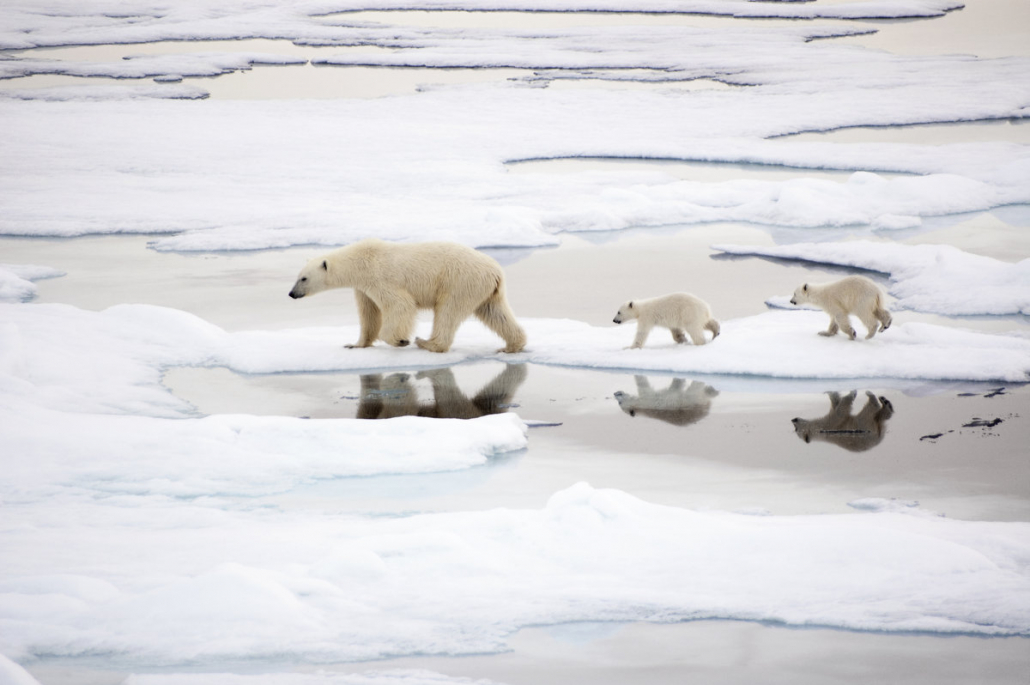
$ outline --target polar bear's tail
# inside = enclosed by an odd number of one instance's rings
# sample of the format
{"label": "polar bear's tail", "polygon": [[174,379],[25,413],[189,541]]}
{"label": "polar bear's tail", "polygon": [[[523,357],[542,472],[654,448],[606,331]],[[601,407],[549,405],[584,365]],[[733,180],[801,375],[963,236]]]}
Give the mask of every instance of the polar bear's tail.
{"label": "polar bear's tail", "polygon": [[704,328],[712,332],[713,336],[713,340],[719,336],[721,330],[720,325],[718,321],[714,319],[709,319],[707,323],[704,326]]}

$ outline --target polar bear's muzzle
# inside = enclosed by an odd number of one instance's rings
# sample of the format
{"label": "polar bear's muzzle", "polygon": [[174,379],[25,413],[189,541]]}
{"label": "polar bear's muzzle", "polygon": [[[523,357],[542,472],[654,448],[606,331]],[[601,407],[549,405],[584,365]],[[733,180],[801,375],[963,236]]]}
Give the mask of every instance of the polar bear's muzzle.
{"label": "polar bear's muzzle", "polygon": [[621,318],[617,315],[616,315],[613,320],[613,322],[617,324],[621,324],[622,322]]}

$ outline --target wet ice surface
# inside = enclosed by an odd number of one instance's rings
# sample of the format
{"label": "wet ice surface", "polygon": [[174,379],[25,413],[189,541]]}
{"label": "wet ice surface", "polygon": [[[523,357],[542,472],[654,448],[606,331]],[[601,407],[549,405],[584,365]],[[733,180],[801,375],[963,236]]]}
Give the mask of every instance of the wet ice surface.
{"label": "wet ice surface", "polygon": [[[502,683],[677,681],[702,669],[725,681],[826,682],[822,653],[870,683],[906,673],[912,682],[1022,682],[1029,622],[1027,475],[1027,182],[1025,53],[999,31],[963,30],[965,48],[990,35],[989,50],[952,50],[942,26],[964,26],[950,3],[653,3],[633,8],[778,16],[770,21],[698,16],[530,14],[511,10],[625,9],[617,3],[491,3],[492,13],[351,12],[364,4],[202,6],[135,4],[132,18],[98,6],[55,12],[36,3],[4,5],[2,74],[2,218],[0,248],[0,406],[4,455],[0,648],[45,683],[114,682],[215,682],[214,670],[227,682],[451,683],[479,677]],[[512,303],[531,335],[526,353],[501,359],[494,336],[470,322],[444,357],[409,349],[343,350],[358,334],[349,292],[294,303],[284,295],[298,267],[316,251],[372,233],[398,240],[445,238],[487,248],[506,266]],[[864,268],[896,296],[895,326],[870,341],[819,338],[825,314],[766,309],[803,282],[825,280]],[[706,347],[679,346],[656,330],[644,350],[626,351],[634,331],[608,323],[620,301],[688,289],[710,301],[724,334]],[[869,52],[879,33],[909,37],[924,25],[937,37],[916,49]],[[119,42],[133,45],[33,50],[37,46]],[[937,18],[902,24],[868,18],[899,15]],[[209,95],[205,102],[139,101]]]}

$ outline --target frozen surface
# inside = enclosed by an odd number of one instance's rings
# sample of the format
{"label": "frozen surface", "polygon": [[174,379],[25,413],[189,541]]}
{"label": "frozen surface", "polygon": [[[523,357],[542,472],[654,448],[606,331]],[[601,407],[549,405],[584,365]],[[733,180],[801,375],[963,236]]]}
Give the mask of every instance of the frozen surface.
{"label": "frozen surface", "polygon": [[[429,86],[421,93],[370,100],[179,102],[204,96],[204,77],[236,70],[295,69],[309,58],[248,51],[137,55],[110,61],[58,59],[30,49],[1,59],[3,117],[0,234],[56,237],[130,232],[160,234],[155,249],[185,251],[257,249],[309,244],[341,245],[371,234],[394,240],[450,239],[478,246],[553,246],[562,232],[724,221],[802,228],[870,227],[879,231],[919,228],[928,217],[1030,202],[1030,153],[1025,146],[1008,143],[858,146],[774,140],[791,134],[854,127],[1026,117],[1030,99],[1026,58],[912,57],[837,44],[830,38],[863,30],[852,23],[726,21],[722,27],[608,25],[529,29],[407,27],[363,21],[335,11],[397,7],[388,3],[324,2],[293,4],[265,1],[209,9],[201,3],[177,3],[174,11],[144,1],[128,7],[4,4],[0,43],[13,47],[263,37],[325,47],[309,60],[328,70],[356,65],[420,67],[431,84],[433,68],[519,68],[525,78],[468,86]],[[776,165],[857,172],[843,182],[803,177],[787,181],[682,181],[661,173],[510,174],[505,162],[569,157],[652,158]],[[733,3],[658,2],[653,11],[707,12],[788,17],[931,16],[956,7],[951,3]],[[627,97],[623,92],[593,88],[570,90],[545,87],[560,78],[668,83]],[[20,83],[47,73],[82,77],[83,85],[30,88]],[[538,10],[618,10],[617,3],[529,3]],[[734,87],[689,93],[676,85],[701,79]],[[441,9],[517,9],[471,2],[439,5]],[[111,85],[110,78],[159,80],[131,86]],[[875,172],[911,174],[887,179]]]}
{"label": "frozen surface", "polygon": [[[385,2],[374,0],[316,0],[300,3],[286,3],[274,0],[225,2],[214,11],[204,2],[179,2],[171,12],[165,4],[151,0],[136,0],[132,2],[100,2],[84,5],[56,0],[36,1],[5,2],[0,15],[0,48],[12,49],[83,44],[151,42],[161,40],[205,40],[256,37],[300,39],[317,38],[341,40],[346,37],[347,17],[325,17],[331,13],[361,10],[412,9],[412,2]],[[743,0],[651,0],[627,6],[624,1],[526,0],[519,2],[497,2],[477,0],[417,3],[418,10],[492,10],[686,12],[748,17],[808,18],[933,17],[963,6],[953,0],[912,0],[843,2],[826,5],[788,2],[756,3]]]}
{"label": "frozen surface", "polygon": [[322,672],[311,674],[291,673],[279,673],[263,675],[243,675],[210,673],[196,674],[160,674],[134,675],[127,679],[124,685],[503,685],[492,680],[452,677],[426,670],[386,669],[357,674]]}
{"label": "frozen surface", "polygon": [[58,270],[48,267],[29,265],[0,264],[0,302],[15,302],[31,300],[35,296],[36,288],[32,281],[60,276],[64,274]]}
{"label": "frozen surface", "polygon": [[[412,417],[375,422],[222,415],[199,417],[160,386],[161,370],[178,365],[223,365],[246,372],[306,370],[440,364],[441,356],[408,349],[343,350],[340,343],[357,332],[346,328],[228,333],[182,311],[128,304],[97,313],[62,305],[2,304],[0,395],[4,452],[37,456],[8,464],[0,481],[6,562],[0,582],[0,650],[13,657],[126,653],[147,662],[175,664],[245,658],[259,653],[306,661],[356,660],[411,653],[467,654],[503,649],[506,636],[524,626],[577,621],[665,621],[717,617],[870,630],[1030,634],[1030,580],[1021,561],[1030,551],[1029,524],[959,523],[914,509],[860,502],[861,515],[760,517],[662,507],[582,484],[557,493],[543,510],[498,510],[371,519],[348,514],[289,512],[247,504],[256,496],[294,492],[320,480],[471,468],[526,445],[526,425],[513,413],[461,422]],[[725,323],[719,340],[698,349],[663,343],[634,352],[619,349],[631,332],[568,321],[527,320],[531,346],[523,360],[588,366],[784,375],[1026,378],[1030,341],[919,324],[903,324],[869,343],[827,340],[813,334],[822,317],[812,312],[775,312]],[[490,355],[496,344],[487,331],[468,325],[445,363]],[[628,576],[649,578],[646,584],[623,582]]]}
{"label": "frozen surface", "polygon": [[[194,252],[346,244],[371,234],[394,240],[450,239],[477,246],[555,246],[563,233],[729,221],[846,236],[855,228],[888,239],[927,230],[941,216],[1030,203],[1030,148],[1010,141],[934,144],[808,142],[790,135],[843,128],[1026,118],[1030,110],[1029,59],[896,55],[837,42],[870,26],[835,19],[939,16],[959,5],[933,0],[822,3],[665,0],[546,0],[421,2],[420,9],[697,12],[725,15],[724,26],[410,27],[345,13],[403,8],[391,0],[232,0],[213,9],[204,3],[17,1],[0,6],[0,234],[33,237],[129,233],[151,234],[156,250]],[[205,415],[161,384],[171,369],[224,367],[240,374],[387,372],[497,358],[498,339],[476,323],[465,324],[447,355],[385,347],[346,351],[359,333],[354,325],[228,332],[187,310],[125,303],[95,313],[65,304],[31,304],[33,280],[60,275],[55,269],[0,265],[0,610],[0,677],[35,684],[14,664],[70,657],[125,671],[291,668],[411,655],[497,653],[523,628],[577,622],[668,622],[716,618],[877,632],[1030,637],[1030,523],[952,520],[889,492],[848,492],[848,513],[777,516],[763,500],[734,513],[661,506],[557,468],[544,495],[530,506],[466,509],[449,499],[432,514],[410,492],[435,487],[428,473],[484,478],[531,447],[535,430],[513,412],[464,421],[406,417],[377,422],[231,413]],[[722,321],[722,336],[706,346],[678,345],[657,329],[643,350],[627,350],[634,329],[547,318],[525,319],[530,347],[504,361],[726,378],[725,389],[801,378],[825,387],[870,378],[886,387],[939,381],[1021,383],[1030,379],[1030,339],[912,321],[901,311],[890,330],[866,342],[819,336],[827,317],[813,311],[775,311]],[[943,247],[841,242],[798,246],[774,256],[885,271],[901,308],[956,314],[1027,314],[1026,261],[1004,264]],[[420,69],[428,84],[411,95],[321,101],[206,101],[208,79],[233,71],[316,69],[400,66]],[[799,171],[792,179],[682,180],[656,169],[512,174],[509,162],[567,158],[659,159],[786,166]],[[76,60],[35,47],[245,39],[292,41],[301,54],[229,48]],[[287,682],[436,685],[469,682],[430,672],[391,671],[340,676],[295,674]],[[205,270],[202,254],[183,272],[208,286],[210,298],[252,277],[245,263]],[[521,69],[515,80],[441,87],[430,75],[438,68]],[[344,496],[372,487],[396,503],[368,511]],[[136,685],[200,681],[172,673],[132,677]],[[751,22],[728,17],[822,18],[820,22]],[[225,675],[222,683],[266,683],[265,676]],[[593,84],[578,91],[550,86],[565,77]],[[606,86],[629,79],[646,86],[629,94]],[[682,87],[696,80],[723,84],[718,91]],[[805,175],[808,170],[845,171],[837,179]],[[753,479],[769,473],[730,463]]]}
{"label": "frozen surface", "polygon": [[[920,512],[781,517],[691,511],[649,504],[618,491],[593,489],[584,482],[556,493],[544,508],[414,515],[393,519],[366,519],[330,514],[314,517],[207,502],[187,505],[148,491],[132,497],[95,498],[64,482],[65,472],[54,470],[48,497],[9,504],[4,533],[7,561],[0,585],[0,621],[4,652],[18,659],[30,653],[73,655],[122,652],[168,664],[269,654],[308,661],[365,659],[408,653],[465,654],[503,649],[506,636],[523,626],[590,620],[663,622],[718,617],[867,630],[1024,635],[1030,633],[1030,578],[1022,561],[1030,551],[1030,523],[966,523]],[[92,562],[71,567],[62,561],[72,554]],[[629,578],[648,578],[648,583],[626,583]],[[130,557],[111,553],[132,547]]]}
{"label": "frozen surface", "polygon": [[241,373],[270,373],[430,367],[486,358],[600,368],[797,378],[892,378],[938,380],[1025,381],[1030,370],[1030,340],[1017,336],[995,335],[923,323],[897,321],[890,330],[870,340],[849,341],[843,336],[827,339],[815,333],[826,327],[826,315],[814,311],[774,312],[722,322],[723,335],[705,346],[677,345],[665,329],[655,329],[644,349],[624,350],[633,341],[634,325],[596,327],[570,320],[523,320],[530,339],[526,351],[517,355],[497,355],[498,338],[475,321],[463,325],[450,352],[440,354],[379,344],[367,349],[345,349],[342,345],[358,339],[357,326],[228,332],[179,310],[139,305],[121,305],[97,314],[62,305],[0,305],[4,318],[2,367],[11,395],[63,411],[95,411],[176,417],[189,409],[159,386],[161,370],[174,366],[223,366]]}
{"label": "frozen surface", "polygon": [[[887,273],[891,280],[890,294],[898,299],[895,307],[949,315],[995,315],[1030,314],[1030,258],[1013,263],[968,253],[949,245],[907,245],[890,242],[846,241],[829,243],[805,243],[768,247],[754,247],[735,245],[714,245],[714,249],[730,254],[763,256],[831,264]],[[789,297],[780,296],[771,303],[781,307]]]}
{"label": "frozen surface", "polygon": [[[536,246],[557,244],[557,233],[682,223],[725,221],[817,228],[868,225],[888,230],[918,226],[924,217],[1030,202],[1030,155],[1025,146],[1001,143],[936,146],[881,145],[856,148],[822,143],[786,144],[759,138],[798,129],[795,117],[757,92],[750,104],[712,92],[695,92],[689,100],[698,110],[685,115],[682,101],[653,93],[638,93],[631,102],[611,91],[552,92],[508,86],[470,86],[414,96],[362,101],[258,103],[206,102],[0,102],[5,128],[0,150],[8,163],[0,169],[0,196],[5,206],[0,231],[9,235],[70,236],[100,233],[179,233],[155,239],[154,248],[165,250],[239,250],[309,244],[340,245],[374,234],[392,240],[451,239],[475,246]],[[805,177],[781,182],[738,180],[711,183],[679,180],[657,172],[619,171],[568,175],[508,173],[503,161],[567,155],[673,158],[839,168],[875,168],[924,174],[891,179],[863,171],[842,183]],[[834,102],[798,104],[809,115],[842,111]],[[850,121],[817,123],[818,127],[868,122],[857,106]],[[783,105],[814,94],[772,96]],[[709,138],[716,121],[726,137]],[[767,112],[759,121],[747,114],[755,109]]]}

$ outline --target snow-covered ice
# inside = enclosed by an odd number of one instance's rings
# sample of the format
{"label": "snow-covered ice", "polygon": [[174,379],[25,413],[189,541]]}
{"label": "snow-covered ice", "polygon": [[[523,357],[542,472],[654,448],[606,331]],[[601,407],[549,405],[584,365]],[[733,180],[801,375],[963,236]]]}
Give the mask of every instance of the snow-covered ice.
{"label": "snow-covered ice", "polygon": [[[1030,258],[1013,263],[968,253],[949,245],[907,245],[891,242],[841,241],[829,243],[800,243],[767,247],[719,244],[712,247],[727,254],[762,256],[830,264],[886,273],[891,279],[890,294],[897,299],[896,306],[900,308],[949,315],[997,315],[1030,314]],[[789,296],[780,296],[771,302],[776,306],[783,306]]]}
{"label": "snow-covered ice", "polygon": [[[586,620],[669,621],[716,617],[859,629],[1000,634],[1030,634],[1030,580],[1019,560],[1028,553],[1026,524],[972,524],[889,509],[859,516],[758,517],[658,507],[616,491],[598,491],[584,484],[557,493],[543,510],[503,510],[412,516],[391,520],[254,509],[246,503],[254,496],[289,493],[319,480],[471,468],[526,445],[526,425],[513,413],[462,422],[411,417],[381,422],[217,415],[202,418],[160,386],[161,371],[177,365],[224,365],[243,372],[438,365],[440,355],[405,349],[344,350],[354,327],[228,333],[180,310],[129,304],[94,313],[63,305],[8,304],[3,306],[0,387],[4,453],[37,455],[7,464],[0,480],[6,565],[0,582],[1,648],[6,655],[125,653],[141,660],[174,664],[270,653],[307,661],[367,659],[408,652],[460,654],[503,649],[505,637],[523,626]],[[632,331],[564,321],[528,320],[529,361],[605,367],[845,378],[872,374],[898,377],[1025,379],[1030,340],[907,323],[867,344],[816,337],[817,312],[772,312],[726,323],[717,343],[695,348],[658,343],[642,350],[622,350]],[[447,362],[494,354],[491,333],[472,324],[463,328]],[[648,584],[624,583],[630,577],[648,577]]]}
{"label": "snow-covered ice", "polygon": [[[5,520],[5,574],[0,583],[0,610],[5,652],[17,659],[31,653],[71,655],[114,651],[169,664],[271,653],[307,661],[367,659],[402,653],[468,654],[503,649],[506,637],[522,626],[591,620],[664,622],[720,617],[867,630],[1030,635],[1030,579],[1025,568],[1030,524],[971,524],[917,512],[781,517],[691,511],[648,504],[619,491],[595,489],[584,483],[557,492],[543,509],[422,514],[393,519],[303,515],[173,503],[154,493],[94,502],[60,483],[58,471],[49,497],[11,504]],[[68,565],[89,549],[93,563]]]}
{"label": "snow-covered ice", "polygon": [[[1029,59],[964,55],[906,56],[834,42],[870,29],[842,19],[936,17],[960,8],[953,0],[758,2],[732,0],[443,0],[419,4],[420,9],[453,10],[699,13],[724,16],[724,25],[466,28],[394,25],[387,11],[411,6],[394,0],[278,0],[89,2],[16,0],[0,6],[0,235],[36,238],[141,233],[161,252],[237,251],[348,243],[371,234],[393,240],[449,239],[478,247],[553,247],[565,233],[723,222],[819,231],[819,239],[872,231],[885,242],[836,241],[764,248],[720,245],[722,251],[832,264],[888,273],[897,308],[956,315],[1027,315],[1030,260],[1005,263],[942,246],[886,242],[924,230],[939,217],[1030,203],[1030,147],[1013,142],[844,144],[791,140],[791,134],[845,128],[1026,118],[1030,113]],[[464,324],[448,354],[393,348],[343,349],[359,335],[356,325],[227,331],[183,309],[133,304],[92,311],[60,303],[33,303],[36,280],[62,275],[50,267],[3,264],[0,281],[0,678],[35,685],[13,661],[84,656],[127,670],[210,668],[259,660],[302,665],[432,654],[462,655],[498,652],[524,627],[583,621],[671,622],[716,618],[869,631],[1030,637],[1030,523],[953,520],[891,494],[848,495],[849,513],[781,516],[757,502],[738,513],[664,506],[572,479],[534,506],[426,512],[403,500],[387,515],[367,515],[344,502],[309,508],[310,488],[440,472],[482,473],[532,447],[535,423],[512,412],[465,421],[407,417],[378,421],[202,413],[162,385],[163,375],[179,367],[224,368],[243,375],[418,369],[496,358],[497,338],[476,322]],[[1030,380],[1030,337],[896,317],[891,329],[867,342],[817,336],[827,319],[821,312],[776,310],[722,321],[722,335],[709,346],[677,345],[659,330],[641,350],[627,350],[634,330],[567,319],[525,318],[529,347],[504,361],[597,369],[748,379],[905,382]],[[263,69],[314,70],[356,66],[420,68],[428,83],[416,92],[372,99],[226,101],[206,97],[222,73]],[[681,180],[659,171],[512,172],[511,162],[567,158],[649,159],[777,165],[798,169],[790,180]],[[392,670],[359,674],[271,676],[276,682],[404,685],[472,682],[432,672]],[[292,41],[290,54],[250,48],[134,54],[131,42],[245,40]],[[521,69],[515,80],[447,86],[433,84],[434,68]],[[193,676],[173,673],[132,676],[132,685],[184,682],[262,683],[260,675]],[[36,48],[124,44],[128,59],[68,58]],[[549,87],[563,77],[593,82],[583,90]],[[647,84],[634,92],[602,87],[627,78]],[[720,83],[721,89],[683,89],[692,79]],[[835,179],[805,174],[816,169],[850,172]],[[756,22],[734,17],[818,20]]]}
{"label": "snow-covered ice", "polygon": [[[528,80],[448,87],[370,101],[195,103],[153,101],[201,96],[202,79],[122,88],[103,84],[39,88],[39,99],[74,101],[26,103],[33,89],[12,85],[0,107],[7,132],[0,140],[4,234],[65,236],[131,232],[165,234],[153,246],[165,250],[246,250],[306,244],[341,245],[372,233],[388,239],[448,238],[479,247],[556,245],[558,233],[725,220],[807,228],[869,226],[882,231],[919,226],[926,217],[1030,202],[1030,152],[1015,144],[883,145],[784,144],[777,136],[839,128],[1025,117],[1030,100],[1026,58],[980,60],[969,56],[908,57],[838,45],[826,37],[858,31],[852,24],[734,22],[721,28],[668,26],[498,30],[392,26],[325,16],[337,10],[388,9],[390,5],[343,2],[289,5],[268,1],[213,10],[183,2],[172,13],[145,1],[113,14],[100,7],[71,9],[5,4],[0,43],[13,47],[238,38],[288,39],[299,43],[340,45],[339,52],[310,58],[317,64],[524,69]],[[803,177],[784,182],[728,181],[713,183],[678,181],[665,175],[619,172],[580,175],[510,174],[505,162],[568,157],[652,158],[782,165],[858,172],[843,183]],[[260,63],[290,64],[307,58],[244,51],[141,56],[109,62],[63,61],[27,51],[0,61],[0,74],[12,77],[41,73],[169,79],[222,73]],[[950,3],[721,3],[661,3],[657,11],[766,12],[780,16],[921,16],[954,8]],[[669,87],[633,95],[603,89],[563,90],[535,87],[542,75],[600,78],[636,70],[649,82],[669,78]],[[675,83],[705,78],[737,87],[684,94]],[[589,3],[539,3],[536,9],[600,9]],[[913,174],[906,178],[882,178],[877,171]],[[468,9],[504,9],[488,3],[469,3]],[[255,174],[255,164],[279,173]]]}
{"label": "snow-covered ice", "polygon": [[41,279],[58,277],[64,274],[60,271],[49,267],[29,265],[0,264],[0,302],[16,302],[32,300],[36,293],[36,287],[33,282]]}

